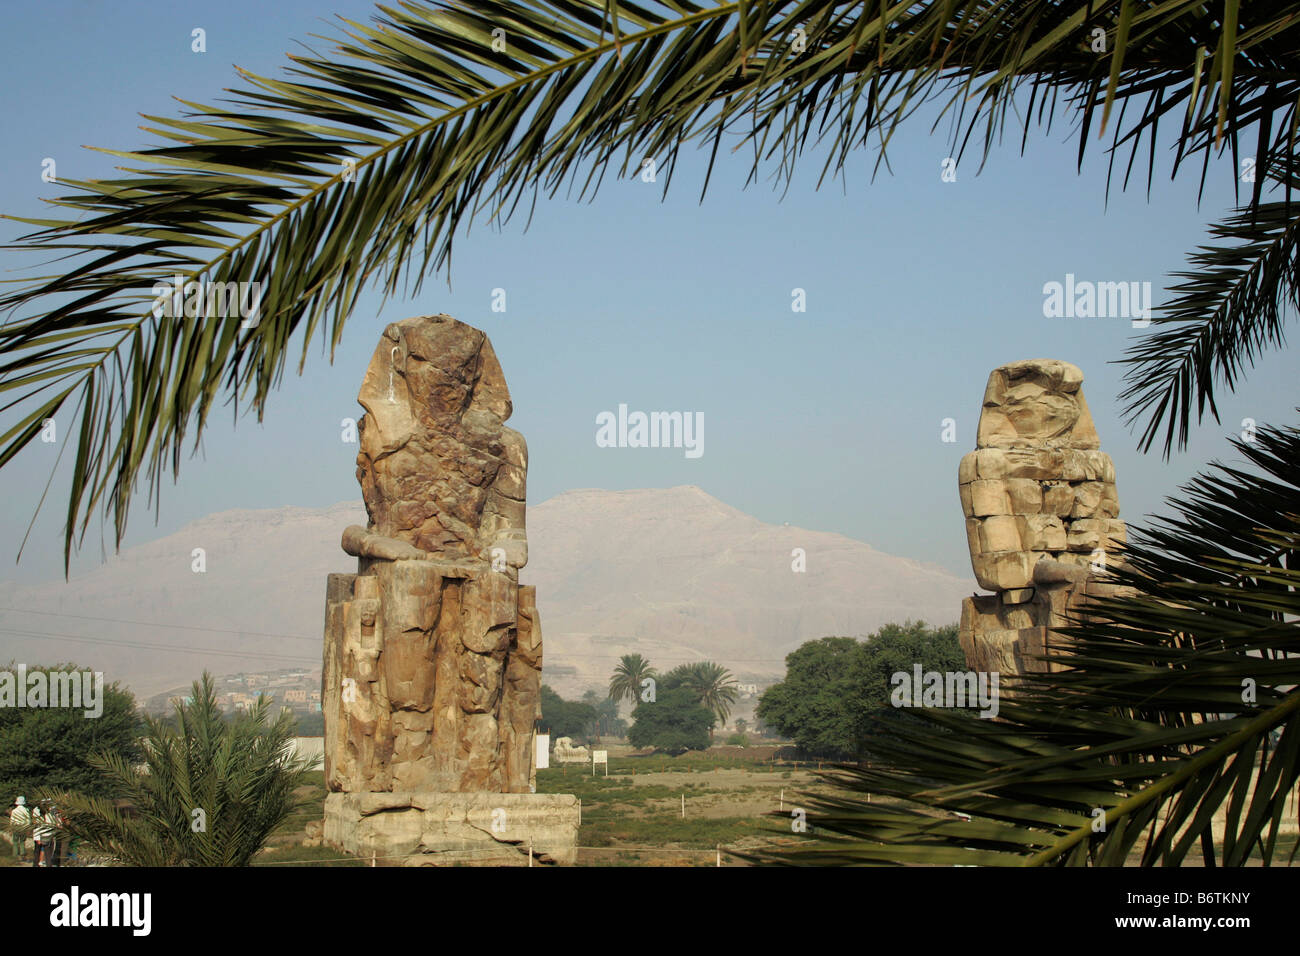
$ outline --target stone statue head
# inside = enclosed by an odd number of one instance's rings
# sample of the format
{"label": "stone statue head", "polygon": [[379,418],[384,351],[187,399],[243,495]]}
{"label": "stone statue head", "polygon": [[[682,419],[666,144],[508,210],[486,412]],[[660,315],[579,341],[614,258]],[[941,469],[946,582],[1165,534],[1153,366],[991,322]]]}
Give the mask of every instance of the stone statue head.
{"label": "stone statue head", "polygon": [[405,319],[386,328],[369,365],[357,400],[366,411],[361,422],[357,472],[373,533],[405,541],[432,554],[451,557],[480,554],[486,545],[481,532],[494,490],[523,502],[522,475],[527,461],[522,439],[504,425],[513,408],[502,370],[486,334],[447,315]]}

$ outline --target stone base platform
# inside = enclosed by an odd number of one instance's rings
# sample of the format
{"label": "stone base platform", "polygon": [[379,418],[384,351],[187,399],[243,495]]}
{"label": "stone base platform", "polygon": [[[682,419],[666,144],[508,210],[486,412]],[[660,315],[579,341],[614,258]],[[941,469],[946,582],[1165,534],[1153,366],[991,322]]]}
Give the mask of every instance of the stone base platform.
{"label": "stone base platform", "polygon": [[323,841],[328,845],[367,860],[373,857],[378,866],[528,866],[530,842],[535,864],[574,864],[580,813],[576,796],[564,794],[410,792],[367,792],[363,793],[331,793],[326,796]]}

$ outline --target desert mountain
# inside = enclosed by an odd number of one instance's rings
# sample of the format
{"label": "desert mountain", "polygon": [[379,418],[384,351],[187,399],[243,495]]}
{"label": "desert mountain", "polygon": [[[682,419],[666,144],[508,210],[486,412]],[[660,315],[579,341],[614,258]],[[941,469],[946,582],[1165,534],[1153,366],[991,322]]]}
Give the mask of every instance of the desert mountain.
{"label": "desert mountain", "polygon": [[[566,696],[604,685],[620,654],[639,651],[662,670],[688,660],[715,659],[750,681],[780,677],[785,654],[806,640],[827,635],[865,635],[886,622],[916,617],[937,624],[952,622],[974,584],[941,568],[886,554],[842,535],[762,523],[692,486],[627,491],[581,490],[566,492],[528,509],[530,560],[520,580],[536,585],[546,647],[545,680]],[[366,520],[359,501],[321,509],[233,510],[210,515],[152,543],[128,548],[85,576],[38,586],[0,584],[0,661],[40,663],[68,660],[99,670],[146,696],[187,683],[206,668],[217,674],[319,665],[326,574],[354,570],[354,561],[339,549],[343,527]],[[806,572],[792,571],[796,548],[806,554]],[[205,571],[195,571],[200,547]]]}

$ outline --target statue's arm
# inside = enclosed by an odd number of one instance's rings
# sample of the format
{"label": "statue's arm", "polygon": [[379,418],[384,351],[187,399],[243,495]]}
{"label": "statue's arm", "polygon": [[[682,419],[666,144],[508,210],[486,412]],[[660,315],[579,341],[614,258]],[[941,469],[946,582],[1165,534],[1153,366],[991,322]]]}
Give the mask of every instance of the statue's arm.
{"label": "statue's arm", "polygon": [[401,540],[376,534],[358,525],[353,525],[346,528],[342,537],[342,547],[345,552],[353,556],[387,560],[418,560],[430,558],[429,553]]}

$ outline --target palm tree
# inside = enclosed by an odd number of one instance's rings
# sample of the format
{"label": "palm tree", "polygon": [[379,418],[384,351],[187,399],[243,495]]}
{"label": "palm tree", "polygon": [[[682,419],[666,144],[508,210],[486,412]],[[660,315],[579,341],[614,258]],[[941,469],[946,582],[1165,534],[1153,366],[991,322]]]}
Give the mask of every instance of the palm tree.
{"label": "palm tree", "polygon": [[128,802],[126,811],[110,799],[47,790],[42,796],[57,804],[66,819],[60,828],[64,837],[73,837],[131,866],[246,866],[300,803],[294,792],[312,766],[310,759],[290,756],[296,723],[286,708],[271,722],[271,699],[262,696],[252,710],[227,722],[217,706],[213,679],[205,672],[201,681],[193,684],[191,701],[177,706],[174,721],[146,717],[145,765],[137,768],[117,755],[102,754],[90,761]]}
{"label": "palm tree", "polygon": [[[346,30],[332,56],[298,55],[282,79],[248,74],[223,106],[191,104],[179,118],[149,117],[158,146],[117,154],[131,164],[119,178],[68,182],[51,218],[23,220],[35,228],[14,247],[68,256],[64,271],[32,278],[0,299],[0,308],[18,313],[0,329],[0,378],[17,421],[0,433],[0,468],[32,442],[56,413],[75,446],[65,528],[65,566],[97,509],[111,518],[120,544],[137,481],[177,474],[187,436],[197,444],[217,399],[249,405],[260,415],[301,334],[300,372],[315,334],[335,347],[359,293],[372,280],[392,295],[413,272],[415,292],[427,274],[448,265],[454,236],[480,213],[504,222],[525,196],[581,179],[579,198],[593,191],[621,152],[620,176],[656,158],[667,190],[679,149],[688,142],[753,152],[752,179],[766,163],[786,182],[810,141],[825,148],[823,179],[875,138],[881,163],[894,130],[923,103],[936,103],[953,122],[953,156],[960,160],[969,145],[985,159],[1009,117],[1025,117],[1023,135],[1065,113],[1077,122],[1081,158],[1091,137],[1110,129],[1111,163],[1126,156],[1125,184],[1145,142],[1147,184],[1153,183],[1160,121],[1176,126],[1173,172],[1207,165],[1217,150],[1253,150],[1255,179],[1242,212],[1214,229],[1215,242],[1192,255],[1195,270],[1128,357],[1131,420],[1146,419],[1142,445],[1184,446],[1191,420],[1214,414],[1217,383],[1231,385],[1261,350],[1281,344],[1284,306],[1297,303],[1298,205],[1262,202],[1263,189],[1292,185],[1300,25],[1291,3],[1098,0],[866,4],[827,0],[697,5],[679,0],[477,0],[411,1]],[[260,306],[241,322],[219,295],[212,322],[174,322],[166,316],[172,301],[198,309],[207,291],[260,282]]]}
{"label": "palm tree", "polygon": [[679,665],[664,675],[662,682],[663,690],[682,687],[690,691],[696,702],[712,714],[715,724],[724,724],[738,695],[736,682],[727,669],[714,662],[694,662]]}
{"label": "palm tree", "polygon": [[[821,845],[768,856],[778,862],[827,864],[1106,865],[1180,865],[1197,850],[1207,867],[1296,857],[1279,851],[1278,836],[1300,774],[1300,428],[1266,428],[1251,442],[1233,442],[1252,468],[1217,465],[1188,484],[1171,503],[1179,514],[1132,533],[1125,567],[1112,571],[1117,583],[1133,587],[1133,596],[1098,599],[1098,610],[1082,625],[1061,630],[1074,641],[1060,673],[1023,675],[1024,691],[1002,702],[999,720],[983,720],[960,711],[918,710],[883,716],[873,739],[870,769],[843,766],[827,776],[840,786],[833,798],[811,798],[809,820],[830,837]],[[866,793],[895,799],[867,802]]]}
{"label": "palm tree", "polygon": [[641,695],[644,681],[656,677],[656,670],[639,654],[625,654],[621,658],[612,675],[609,686],[608,697],[617,702],[625,698],[630,699],[635,706]]}
{"label": "palm tree", "polygon": [[714,662],[698,662],[683,666],[682,684],[694,692],[698,703],[712,713],[718,726],[724,725],[738,696],[736,681],[727,669]]}

